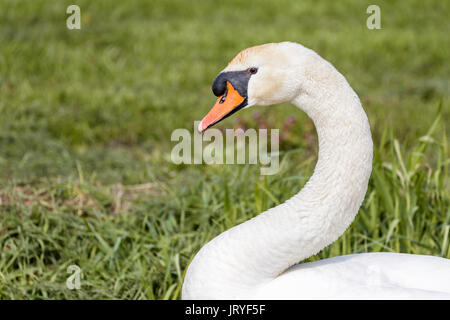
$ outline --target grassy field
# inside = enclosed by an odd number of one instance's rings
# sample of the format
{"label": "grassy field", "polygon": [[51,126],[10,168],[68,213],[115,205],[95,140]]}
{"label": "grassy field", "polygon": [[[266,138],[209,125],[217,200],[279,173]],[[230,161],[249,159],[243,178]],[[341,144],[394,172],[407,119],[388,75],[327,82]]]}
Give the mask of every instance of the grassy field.
{"label": "grassy field", "polygon": [[[170,160],[170,133],[177,128],[193,129],[193,121],[201,119],[216,100],[210,90],[213,79],[235,54],[243,48],[268,42],[295,41],[313,49],[336,66],[346,77],[361,99],[370,120],[375,146],[374,169],[365,201],[355,221],[340,239],[310,260],[357,252],[384,251],[428,254],[450,258],[450,219],[449,136],[446,127],[450,120],[449,94],[450,56],[450,1],[380,1],[382,30],[368,30],[366,9],[372,1],[180,1],[100,1],[0,0],[0,299],[70,298],[75,299],[178,299],[186,267],[199,248],[215,235],[287,199],[300,189],[312,173],[317,153],[315,129],[307,116],[289,104],[269,108],[247,109],[222,122],[219,127],[230,128],[243,125],[256,128],[262,120],[272,128],[281,128],[288,118],[295,117],[295,124],[283,132],[281,170],[277,175],[261,177],[256,165],[176,166]],[[81,290],[68,290],[65,284],[68,265],[80,265],[84,276]],[[82,30],[67,30],[65,8],[73,3],[81,6]]]}

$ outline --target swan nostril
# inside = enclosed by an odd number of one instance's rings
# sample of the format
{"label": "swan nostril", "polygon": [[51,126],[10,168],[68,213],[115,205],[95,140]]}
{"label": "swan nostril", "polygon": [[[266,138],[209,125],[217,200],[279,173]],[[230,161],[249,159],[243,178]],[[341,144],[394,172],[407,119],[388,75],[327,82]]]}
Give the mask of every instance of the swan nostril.
{"label": "swan nostril", "polygon": [[219,102],[221,104],[223,104],[224,103],[227,96],[228,91],[226,88],[225,92],[221,98]]}

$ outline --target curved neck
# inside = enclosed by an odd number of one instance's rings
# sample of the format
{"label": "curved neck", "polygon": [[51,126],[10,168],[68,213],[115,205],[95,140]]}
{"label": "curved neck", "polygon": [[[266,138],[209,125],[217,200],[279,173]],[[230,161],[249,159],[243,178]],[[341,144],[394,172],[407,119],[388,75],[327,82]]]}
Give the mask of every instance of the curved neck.
{"label": "curved neck", "polygon": [[365,195],[371,170],[372,156],[372,142],[368,120],[357,96],[348,84],[344,77],[328,64],[323,65],[332,76],[317,79],[311,78],[304,91],[291,102],[307,113],[313,120],[318,134],[319,150],[318,160],[312,176],[301,191],[284,203],[267,211],[244,223],[232,228],[215,238],[201,249],[192,262],[187,272],[183,289],[183,299],[229,299],[251,296],[253,290],[278,276],[291,266],[315,254],[334,241],[343,233],[353,220]]}

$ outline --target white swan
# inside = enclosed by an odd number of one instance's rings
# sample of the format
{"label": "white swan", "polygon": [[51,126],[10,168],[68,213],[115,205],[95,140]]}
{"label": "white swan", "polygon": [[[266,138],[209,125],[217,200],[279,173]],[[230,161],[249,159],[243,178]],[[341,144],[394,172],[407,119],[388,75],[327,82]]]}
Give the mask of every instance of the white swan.
{"label": "white swan", "polygon": [[333,66],[311,50],[292,42],[266,44],[246,49],[239,53],[219,75],[214,82],[213,91],[219,97],[215,105],[198,127],[202,131],[243,107],[254,105],[268,105],[289,101],[305,111],[315,124],[319,141],[319,154],[314,173],[302,190],[286,202],[224,232],[205,245],[195,257],[188,268],[182,290],[182,299],[398,299],[421,298],[450,298],[450,260],[431,256],[390,253],[369,253],[348,255],[292,266],[318,252],[336,240],[348,227],[357,213],[366,192],[372,164],[372,140],[368,120],[357,96],[344,77]]}

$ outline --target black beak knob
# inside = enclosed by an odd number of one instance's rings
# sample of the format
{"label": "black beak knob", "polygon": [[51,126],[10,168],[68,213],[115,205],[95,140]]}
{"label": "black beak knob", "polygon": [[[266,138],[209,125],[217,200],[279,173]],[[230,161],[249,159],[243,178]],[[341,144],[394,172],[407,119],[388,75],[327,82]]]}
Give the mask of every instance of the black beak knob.
{"label": "black beak knob", "polygon": [[247,93],[248,83],[250,78],[252,74],[246,70],[241,71],[235,71],[221,72],[216,78],[213,83],[212,88],[213,93],[217,96],[221,96],[221,95],[225,94],[227,86],[227,81],[231,83],[233,87],[237,90],[242,97],[247,97]]}
{"label": "black beak knob", "polygon": [[226,73],[220,73],[216,78],[214,81],[212,86],[212,90],[215,96],[220,96],[224,94],[226,90]]}

